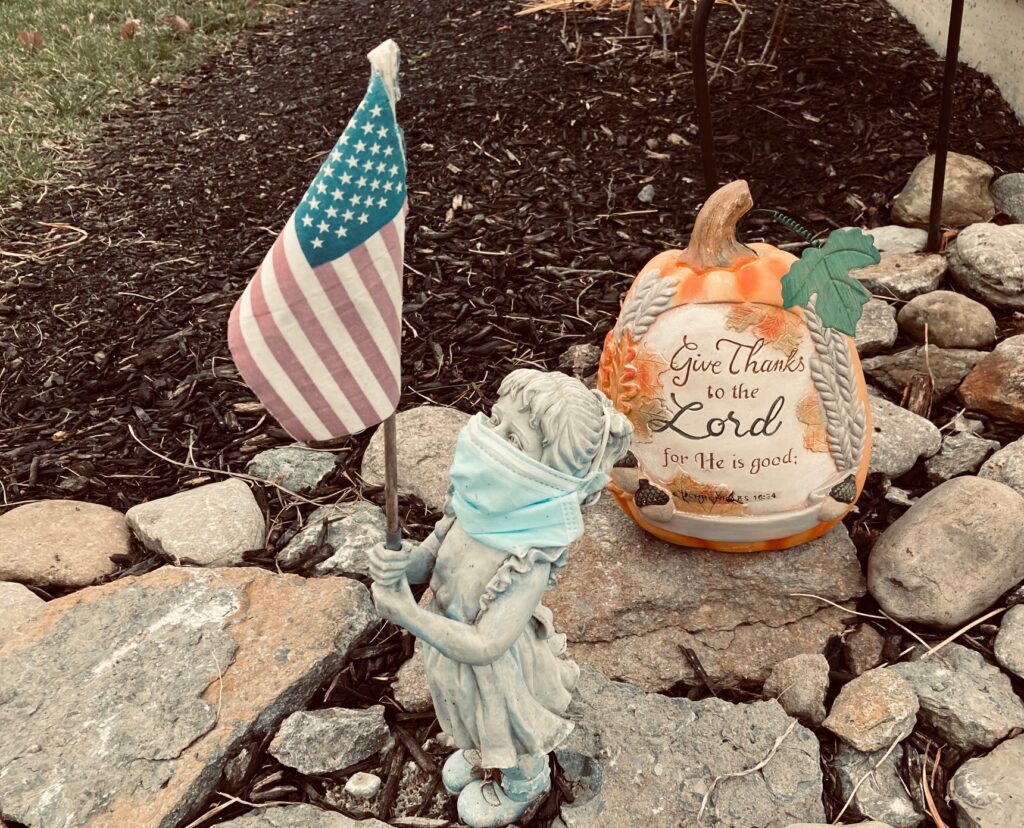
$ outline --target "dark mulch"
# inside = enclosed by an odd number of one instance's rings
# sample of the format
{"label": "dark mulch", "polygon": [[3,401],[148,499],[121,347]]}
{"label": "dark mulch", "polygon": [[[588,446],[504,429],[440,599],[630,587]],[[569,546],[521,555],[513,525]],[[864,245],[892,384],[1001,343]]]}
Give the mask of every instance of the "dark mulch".
{"label": "dark mulch", "polygon": [[[400,115],[409,148],[411,206],[406,281],[403,407],[434,401],[472,411],[493,399],[498,380],[515,364],[554,368],[559,354],[575,342],[600,343],[636,270],[656,251],[684,243],[702,195],[688,57],[656,53],[657,41],[622,37],[623,16],[514,17],[512,2],[471,5],[451,0],[315,0],[272,26],[248,33],[233,51],[210,60],[173,87],[156,86],[132,108],[113,117],[66,190],[6,211],[0,223],[0,477],[7,502],[69,496],[123,508],[216,478],[213,474],[172,464],[142,446],[192,467],[239,470],[255,452],[289,440],[261,411],[235,372],[224,341],[227,314],[366,87],[365,53],[387,35],[399,39],[405,57]],[[725,65],[714,86],[715,127],[721,178],[746,177],[758,203],[799,214],[815,228],[887,221],[890,200],[934,141],[942,63],[882,0],[794,0],[776,67]],[[984,158],[1001,171],[1024,169],[1024,132],[989,80],[962,66],[957,85],[953,149]],[[361,485],[356,473],[366,437],[338,441],[338,472],[317,496],[349,496]],[[862,547],[898,512],[876,490],[867,496],[856,533]],[[733,10],[717,6],[708,41],[716,52],[737,20]],[[747,22],[748,55],[761,49],[757,33],[766,30],[772,6],[763,3]],[[260,490],[268,513],[286,526],[301,507]],[[261,762],[233,790],[252,796],[252,779],[277,772],[260,749]],[[793,241],[777,228],[750,219],[744,229],[776,242]],[[122,562],[122,575],[162,563],[141,551]],[[414,536],[430,519],[419,504],[404,503]],[[352,685],[398,663],[390,652]],[[635,196],[646,182],[657,190],[653,206]],[[280,531],[256,562],[271,566]],[[317,802],[317,787],[306,780],[296,794]]]}

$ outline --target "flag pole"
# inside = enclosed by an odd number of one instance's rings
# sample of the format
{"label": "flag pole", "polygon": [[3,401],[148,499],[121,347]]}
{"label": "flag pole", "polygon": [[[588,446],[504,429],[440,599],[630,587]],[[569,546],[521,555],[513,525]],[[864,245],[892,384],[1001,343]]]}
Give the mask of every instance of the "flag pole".
{"label": "flag pole", "polygon": [[396,429],[395,414],[391,414],[383,423],[384,435],[385,473],[386,549],[396,551],[401,549],[401,531],[398,512],[397,436]]}
{"label": "flag pole", "polygon": [[[395,415],[393,412],[384,422],[385,478],[386,548],[396,552],[401,549],[401,531],[398,512],[397,439]],[[400,96],[398,81],[399,49],[394,40],[388,39],[370,52],[368,58],[373,68],[379,71],[393,111]]]}

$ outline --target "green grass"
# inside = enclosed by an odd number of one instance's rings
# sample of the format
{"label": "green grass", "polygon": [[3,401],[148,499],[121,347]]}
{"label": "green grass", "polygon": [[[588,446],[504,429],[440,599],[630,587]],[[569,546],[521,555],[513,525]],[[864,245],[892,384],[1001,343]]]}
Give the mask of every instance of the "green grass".
{"label": "green grass", "polygon": [[[102,115],[133,98],[156,76],[166,81],[217,50],[242,28],[260,22],[295,0],[267,2],[247,11],[246,0],[0,0],[0,202],[50,182],[71,164],[74,155],[96,132]],[[132,16],[140,21],[141,27],[132,39],[121,40],[121,29]],[[176,15],[188,22],[190,29],[184,33],[162,22],[166,15]],[[40,33],[41,45],[25,45],[19,38],[19,32]]]}

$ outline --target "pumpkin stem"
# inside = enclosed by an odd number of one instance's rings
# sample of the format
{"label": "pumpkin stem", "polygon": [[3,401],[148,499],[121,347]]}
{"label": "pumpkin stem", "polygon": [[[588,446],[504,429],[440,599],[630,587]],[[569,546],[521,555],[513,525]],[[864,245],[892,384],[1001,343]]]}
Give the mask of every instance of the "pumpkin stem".
{"label": "pumpkin stem", "polygon": [[689,243],[682,257],[683,261],[697,272],[717,267],[728,268],[757,257],[754,251],[736,239],[736,225],[740,218],[752,207],[753,202],[746,180],[737,180],[723,186],[712,194],[698,213]]}

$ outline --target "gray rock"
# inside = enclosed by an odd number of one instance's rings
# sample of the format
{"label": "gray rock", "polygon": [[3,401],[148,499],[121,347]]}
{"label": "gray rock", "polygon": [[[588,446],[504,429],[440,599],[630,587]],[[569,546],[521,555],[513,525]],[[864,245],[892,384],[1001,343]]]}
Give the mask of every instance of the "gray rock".
{"label": "gray rock", "polygon": [[309,804],[292,804],[271,806],[254,810],[223,823],[219,823],[218,828],[388,828],[387,824],[375,819],[355,820],[334,811],[326,811]]}
{"label": "gray rock", "polygon": [[176,562],[185,560],[204,565],[230,565],[242,563],[244,551],[263,548],[265,531],[264,516],[248,485],[239,479],[233,478],[137,505],[127,512],[128,525],[146,548],[166,555]]}
{"label": "gray rock", "polygon": [[306,704],[317,688],[344,666],[351,649],[379,622],[368,591],[357,582],[344,578],[306,579],[251,568],[201,569],[168,566],[140,577],[126,578],[49,602],[45,623],[37,623],[0,648],[0,795],[4,816],[30,826],[127,826],[149,828],[184,824],[215,790],[226,764],[248,744],[270,733],[286,715]]}
{"label": "gray rock", "polygon": [[[713,698],[696,702],[646,693],[633,686],[611,682],[594,669],[584,667],[570,711],[577,727],[555,754],[575,795],[575,802],[562,806],[561,816],[567,828],[723,828],[734,825],[779,828],[801,820],[819,821],[824,818],[818,744],[814,734],[790,718],[775,701],[737,705]],[[762,770],[733,778],[719,778],[749,770],[768,758]],[[700,824],[697,816],[707,794],[707,804]]]}
{"label": "gray rock", "polygon": [[335,455],[328,452],[311,449],[303,444],[297,443],[292,445],[263,451],[253,457],[245,469],[250,475],[274,482],[290,491],[303,494],[314,491],[335,468]]}
{"label": "gray rock", "polygon": [[106,506],[70,500],[46,500],[19,506],[0,515],[0,580],[57,586],[82,587],[116,571],[117,567],[111,560],[111,555],[126,555],[130,550],[130,536],[124,515]]}
{"label": "gray rock", "polygon": [[840,791],[844,802],[852,796],[849,812],[852,816],[879,820],[893,828],[915,828],[924,822],[924,815],[917,811],[899,776],[899,766],[902,761],[903,749],[900,745],[890,752],[887,747],[871,753],[860,752],[841,742],[834,758],[834,766],[840,786]]}
{"label": "gray rock", "polygon": [[990,310],[980,303],[956,292],[944,290],[938,290],[915,297],[900,310],[898,317],[898,325],[908,337],[916,342],[933,344],[941,348],[987,349],[993,346],[996,339],[996,321]]}
{"label": "gray rock", "polygon": [[1010,608],[1004,615],[994,643],[994,651],[996,658],[1005,669],[1019,676],[1024,678],[1024,605],[1018,605]]}
{"label": "gray rock", "polygon": [[908,300],[915,296],[938,289],[947,268],[946,258],[939,254],[915,253],[882,253],[879,263],[866,267],[852,270],[849,275],[861,281],[865,288],[880,297]]}
{"label": "gray rock", "polygon": [[379,776],[364,772],[357,772],[350,777],[347,781],[344,788],[345,793],[358,799],[367,800],[373,798],[380,790],[382,785],[382,781]]}
{"label": "gray rock", "polygon": [[890,669],[902,675],[919,695],[921,721],[954,746],[966,751],[984,750],[992,747],[1016,730],[1024,728],[1024,705],[1014,692],[1008,677],[995,666],[988,663],[980,653],[956,644],[948,644],[941,651],[922,659],[924,650],[919,645],[914,654],[914,660],[893,665]]}
{"label": "gray rock", "polygon": [[0,644],[13,637],[19,630],[40,615],[45,608],[46,602],[22,584],[18,583],[0,581]]}
{"label": "gray rock", "polygon": [[[396,426],[398,441],[398,475],[400,492],[418,497],[431,509],[438,511],[442,508],[449,485],[448,475],[454,453],[455,443],[458,432],[470,417],[455,409],[436,406],[421,406],[396,414]],[[383,430],[379,428],[370,441],[363,458],[361,472],[363,478],[369,485],[383,485],[384,473]]]}
{"label": "gray rock", "polygon": [[1024,173],[1010,173],[998,177],[993,183],[991,188],[992,196],[998,212],[1005,214],[1017,223],[1024,223]]}
{"label": "gray rock", "polygon": [[985,611],[1006,591],[1024,578],[1024,498],[1005,485],[976,477],[957,477],[928,492],[880,536],[870,553],[868,564],[868,588],[882,609],[894,618],[945,628],[957,627]]}
{"label": "gray rock", "polygon": [[871,752],[888,748],[892,743],[906,738],[913,731],[919,706],[917,696],[909,683],[889,668],[880,667],[870,670],[855,678],[842,688],[823,724],[845,742],[860,751]]}
{"label": "gray rock", "polygon": [[425,668],[417,646],[417,650],[412,657],[402,664],[397,673],[393,688],[395,701],[407,712],[425,712],[433,708],[433,702],[426,676]]}
{"label": "gray rock", "polygon": [[[993,168],[980,159],[950,151],[947,157],[943,186],[943,194],[940,218],[942,226],[961,228],[973,223],[991,219],[995,213],[995,206],[989,189],[994,173]],[[929,155],[917,164],[903,190],[895,197],[892,210],[893,220],[900,224],[926,228],[929,222],[931,197],[935,168],[935,155]]]}
{"label": "gray rock", "polygon": [[915,253],[923,251],[927,244],[927,231],[923,229],[906,227],[898,225],[887,225],[863,231],[870,235],[876,248],[881,252],[904,253]]}
{"label": "gray rock", "polygon": [[[323,542],[334,550],[332,555],[314,568],[315,574],[342,573],[369,575],[368,548],[385,541],[386,533],[386,518],[382,510],[375,504],[363,501],[355,501],[316,508],[308,517],[305,525],[288,543],[278,556],[279,561],[285,565],[293,563],[300,558],[307,548],[319,541],[323,531]],[[328,523],[324,532],[324,520]]]}
{"label": "gray rock", "polygon": [[649,536],[608,497],[586,511],[585,534],[569,551],[570,564],[559,573],[559,586],[544,597],[554,614],[556,629],[568,635],[571,658],[600,668],[608,677],[626,680],[650,690],[666,690],[681,679],[697,680],[688,663],[679,657],[681,647],[692,648],[713,681],[727,684],[741,681],[764,682],[774,664],[797,654],[822,652],[830,639],[843,631],[848,614],[815,598],[797,597],[792,593],[813,594],[842,605],[863,593],[862,573],[846,529],[840,525],[821,538],[786,551],[746,555],[680,548]]}
{"label": "gray rock", "polygon": [[885,643],[885,639],[871,624],[863,623],[858,626],[844,638],[844,656],[847,667],[854,676],[858,676],[876,667],[881,663]]}
{"label": "gray rock", "polygon": [[970,409],[980,411],[994,417],[1024,424],[1024,335],[1016,335],[1003,341],[973,368],[961,384],[958,393],[960,400]]}
{"label": "gray rock", "polygon": [[765,696],[775,698],[788,714],[806,723],[817,725],[824,720],[826,713],[824,703],[829,683],[829,663],[823,654],[803,654],[786,659],[775,666],[764,685],[763,692]]}
{"label": "gray rock", "polygon": [[562,370],[570,373],[580,379],[587,377],[594,373],[598,367],[602,351],[598,346],[587,343],[570,346],[560,357],[558,367]]}
{"label": "gray rock", "polygon": [[872,422],[872,445],[869,469],[871,473],[880,473],[889,478],[896,478],[910,470],[921,457],[930,457],[940,449],[942,437],[936,426],[924,418],[873,394],[869,399]]}
{"label": "gray rock", "polygon": [[269,752],[283,764],[306,774],[329,773],[342,770],[380,752],[389,743],[390,733],[384,718],[384,709],[381,704],[365,709],[331,708],[296,712],[286,719],[271,743]]}
{"label": "gray rock", "polygon": [[997,451],[984,463],[978,473],[979,477],[994,480],[1009,486],[1024,497],[1024,438],[1020,438]]}
{"label": "gray rock", "polygon": [[655,190],[652,184],[645,184],[638,193],[637,198],[641,203],[650,204],[655,200]]}
{"label": "gray rock", "polygon": [[983,223],[972,225],[961,232],[951,245],[949,264],[952,281],[969,294],[994,307],[1024,311],[1024,224],[1000,225]]}
{"label": "gray rock", "polygon": [[925,469],[928,480],[933,486],[957,476],[976,473],[991,453],[1001,445],[996,441],[983,438],[970,431],[960,431],[947,434],[943,439],[941,448],[938,453],[925,461]]}
{"label": "gray rock", "polygon": [[874,355],[891,347],[897,338],[898,330],[895,311],[888,303],[880,299],[871,299],[864,305],[862,315],[856,327],[855,342],[860,356],[864,357]]}
{"label": "gray rock", "polygon": [[1007,828],[1024,825],[1024,787],[1021,782],[1021,775],[1024,764],[1024,736],[1018,736],[1001,744],[986,756],[969,760],[961,766],[949,784],[949,797],[956,811],[958,828]]}
{"label": "gray rock", "polygon": [[953,393],[972,369],[989,354],[984,351],[965,349],[944,349],[932,345],[911,348],[892,354],[873,357],[862,362],[862,366],[866,374],[872,381],[891,393],[900,396],[915,373],[929,374],[933,382],[933,400],[938,402]]}

